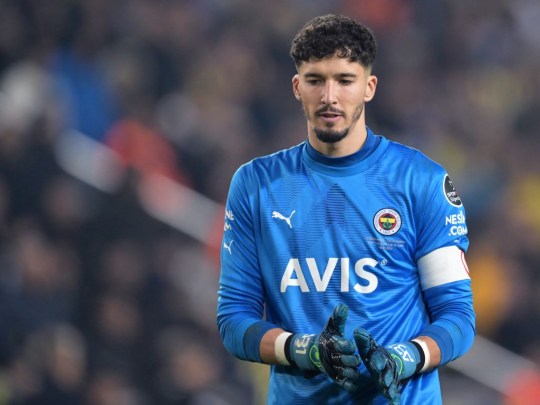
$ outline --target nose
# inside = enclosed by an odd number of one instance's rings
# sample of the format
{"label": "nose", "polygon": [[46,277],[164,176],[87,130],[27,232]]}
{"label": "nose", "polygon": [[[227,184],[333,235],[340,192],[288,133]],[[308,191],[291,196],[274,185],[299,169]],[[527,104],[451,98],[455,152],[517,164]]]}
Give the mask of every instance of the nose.
{"label": "nose", "polygon": [[323,91],[322,98],[322,103],[326,105],[336,104],[337,100],[336,95],[336,89],[335,85],[332,81],[328,80],[330,81],[326,81]]}

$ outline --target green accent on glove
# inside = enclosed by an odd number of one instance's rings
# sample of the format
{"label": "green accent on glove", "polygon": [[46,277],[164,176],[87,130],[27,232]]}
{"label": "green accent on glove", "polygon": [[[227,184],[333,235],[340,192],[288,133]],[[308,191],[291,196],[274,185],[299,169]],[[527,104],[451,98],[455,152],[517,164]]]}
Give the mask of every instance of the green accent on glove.
{"label": "green accent on glove", "polygon": [[319,351],[317,345],[313,345],[309,351],[309,358],[314,365],[320,370],[323,371],[322,364],[321,364]]}

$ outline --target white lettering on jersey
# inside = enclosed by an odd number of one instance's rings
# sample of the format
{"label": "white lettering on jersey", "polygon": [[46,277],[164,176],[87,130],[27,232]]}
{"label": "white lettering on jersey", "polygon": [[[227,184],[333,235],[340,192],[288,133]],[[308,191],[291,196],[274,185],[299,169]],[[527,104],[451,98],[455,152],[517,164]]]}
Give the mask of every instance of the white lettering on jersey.
{"label": "white lettering on jersey", "polygon": [[454,236],[459,236],[466,235],[468,231],[466,225],[465,226],[466,220],[463,211],[461,211],[457,214],[449,215],[445,217],[445,226],[450,226],[449,235]]}
{"label": "white lettering on jersey", "polygon": [[[293,259],[291,258],[288,263],[282,278],[280,291],[283,293],[286,290],[287,286],[299,286],[302,292],[309,292],[309,289],[298,259]],[[296,278],[294,280],[292,277],[294,272],[296,274]]]}
{"label": "white lettering on jersey", "polygon": [[358,276],[360,278],[369,282],[368,285],[364,286],[359,284],[355,284],[354,288],[357,292],[365,294],[373,292],[377,288],[378,284],[378,280],[375,274],[369,272],[365,270],[365,266],[375,267],[378,263],[375,259],[365,258],[356,262],[355,267],[355,272]]}
{"label": "white lettering on jersey", "polygon": [[461,210],[459,214],[455,214],[447,216],[446,217],[445,221],[445,225],[449,225],[464,224],[465,222],[465,216]]}
{"label": "white lettering on jersey", "polygon": [[318,292],[325,291],[327,287],[331,277],[335,269],[338,259],[336,258],[329,258],[328,262],[322,278],[320,277],[316,262],[314,258],[307,258],[306,261],[313,281]]}
{"label": "white lettering on jersey", "polygon": [[[300,287],[301,292],[305,293],[310,291],[306,278],[306,274],[309,274],[317,292],[325,292],[335,271],[339,259],[341,265],[340,284],[341,292],[349,292],[350,288],[350,258],[329,258],[321,278],[315,258],[306,258],[306,262],[309,272],[303,270],[299,259],[295,258],[291,258],[288,263],[281,280],[280,292],[284,293],[288,287]],[[354,267],[355,273],[359,278],[368,282],[367,286],[357,283],[352,287],[359,293],[365,294],[373,292],[378,287],[378,279],[376,275],[366,270],[366,266],[374,267],[379,263],[375,260],[370,258],[365,258],[357,261]]]}
{"label": "white lettering on jersey", "polygon": [[453,226],[450,228],[449,235],[454,236],[459,236],[466,235],[468,232],[468,230],[466,226]]}

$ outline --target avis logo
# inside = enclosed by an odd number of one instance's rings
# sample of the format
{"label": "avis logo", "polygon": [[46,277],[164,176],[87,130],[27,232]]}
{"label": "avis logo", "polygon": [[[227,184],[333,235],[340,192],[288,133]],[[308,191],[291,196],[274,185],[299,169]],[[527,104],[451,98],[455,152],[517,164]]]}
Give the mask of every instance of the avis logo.
{"label": "avis logo", "polygon": [[[285,293],[288,287],[299,287],[302,293],[311,291],[309,285],[314,285],[316,292],[325,292],[332,277],[339,277],[340,281],[340,292],[349,292],[351,287],[351,282],[355,281],[355,277],[363,280],[362,285],[356,281],[352,287],[357,293],[366,294],[373,292],[378,287],[378,278],[373,272],[367,271],[374,268],[379,263],[375,260],[370,258],[364,258],[357,261],[354,265],[353,281],[351,281],[351,266],[349,258],[329,258],[322,276],[315,259],[313,258],[306,258],[304,263],[296,258],[291,258],[288,263],[282,277],[280,289],[281,293]],[[340,272],[336,271],[338,260],[340,263]],[[308,284],[307,278],[311,278],[311,283]]]}

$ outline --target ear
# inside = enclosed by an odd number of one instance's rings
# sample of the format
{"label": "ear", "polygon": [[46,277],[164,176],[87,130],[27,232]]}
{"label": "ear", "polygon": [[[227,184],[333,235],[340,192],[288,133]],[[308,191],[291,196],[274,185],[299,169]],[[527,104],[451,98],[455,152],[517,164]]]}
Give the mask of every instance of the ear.
{"label": "ear", "polygon": [[375,94],[378,80],[376,76],[372,75],[370,75],[367,80],[366,89],[364,99],[365,102],[368,102],[372,100]]}
{"label": "ear", "polygon": [[296,99],[300,101],[301,100],[301,96],[299,88],[299,82],[300,84],[299,75],[297,74],[293,76],[292,80],[292,84],[293,92],[295,96]]}

